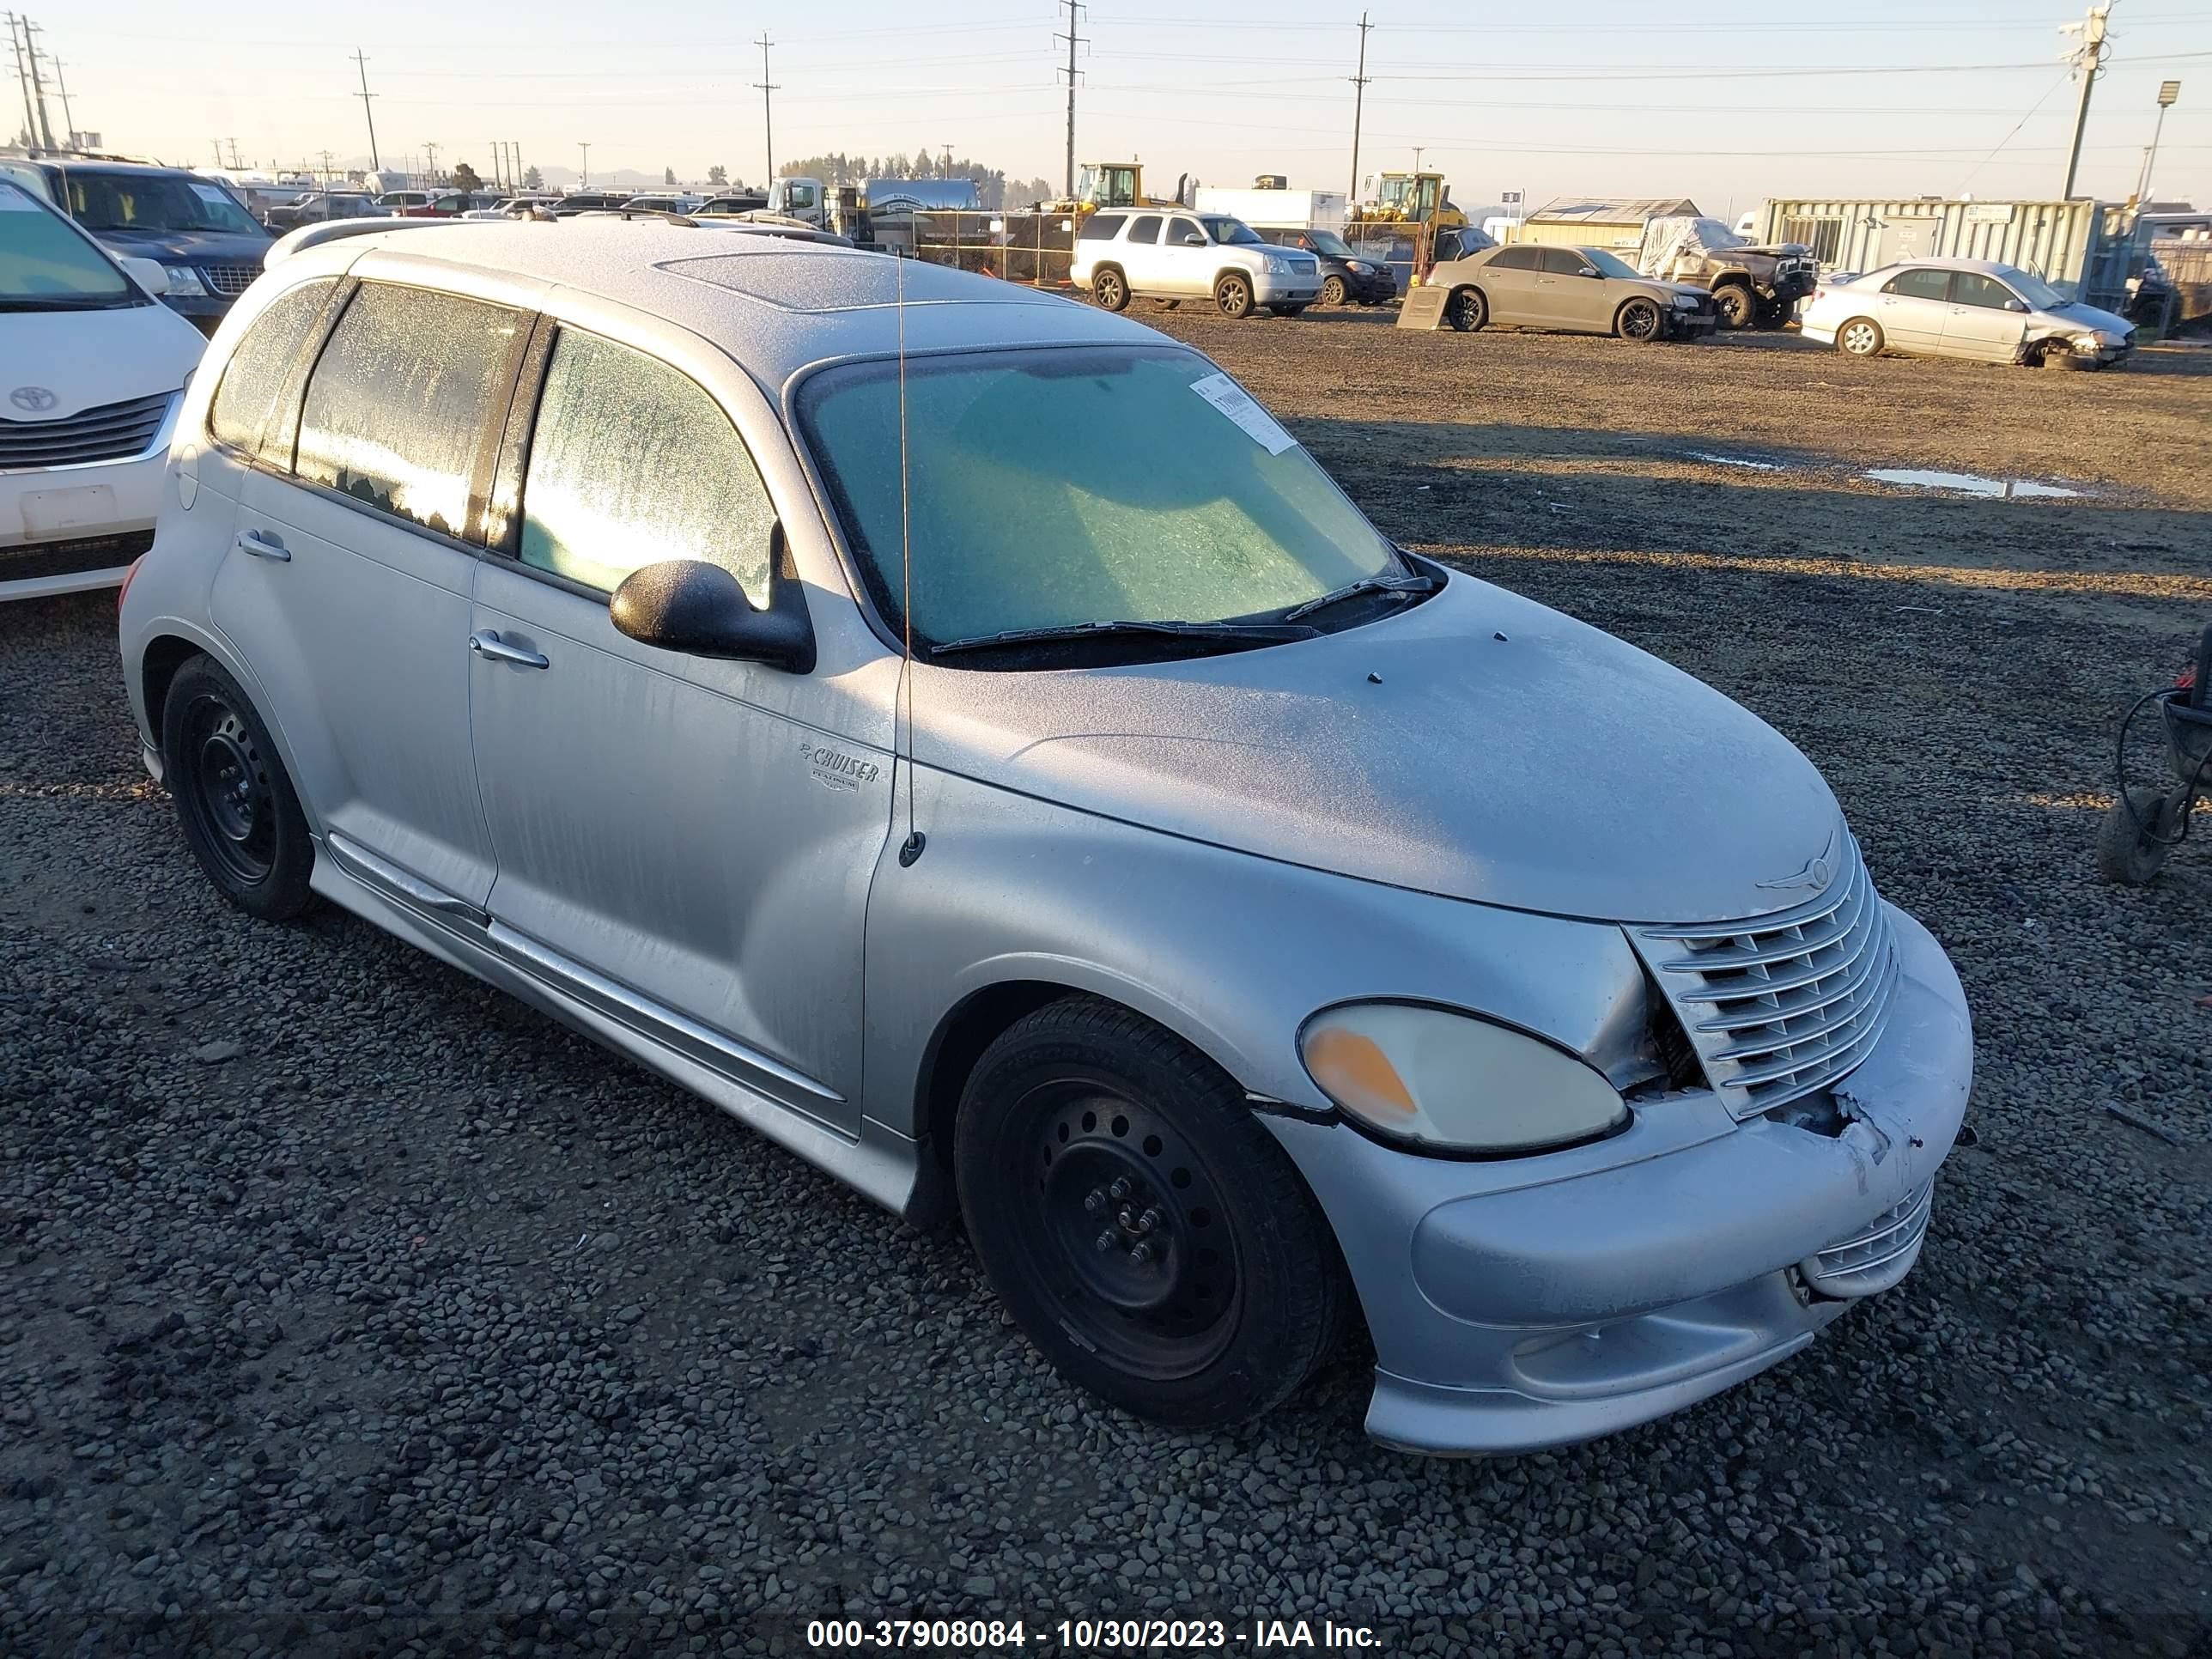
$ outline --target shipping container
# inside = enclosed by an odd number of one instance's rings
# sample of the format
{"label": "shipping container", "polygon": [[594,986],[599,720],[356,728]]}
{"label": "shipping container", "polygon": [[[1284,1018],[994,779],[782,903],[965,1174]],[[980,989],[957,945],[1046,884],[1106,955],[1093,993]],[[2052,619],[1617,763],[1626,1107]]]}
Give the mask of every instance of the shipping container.
{"label": "shipping container", "polygon": [[2040,276],[2070,296],[2103,306],[2124,297],[2130,228],[2124,210],[2090,200],[1987,201],[1923,198],[1905,200],[1767,200],[1761,210],[1756,240],[1765,243],[1796,242],[1808,246],[1824,270],[1864,273],[1901,260],[1934,257],[2005,262]]}
{"label": "shipping container", "polygon": [[1195,193],[1197,212],[1225,215],[1255,228],[1292,229],[1341,229],[1346,222],[1346,199],[1342,192],[1280,189],[1249,189],[1201,185]]}

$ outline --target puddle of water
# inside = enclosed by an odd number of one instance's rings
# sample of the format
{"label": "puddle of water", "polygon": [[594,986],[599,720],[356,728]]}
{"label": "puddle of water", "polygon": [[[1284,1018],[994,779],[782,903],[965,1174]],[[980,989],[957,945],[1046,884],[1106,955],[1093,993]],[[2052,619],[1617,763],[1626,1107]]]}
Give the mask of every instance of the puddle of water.
{"label": "puddle of water", "polygon": [[1915,469],[1880,469],[1868,471],[1866,477],[1891,484],[1956,491],[1992,498],[2077,498],[2083,493],[2075,489],[2020,479],[1996,479],[1966,473]]}
{"label": "puddle of water", "polygon": [[1746,458],[1734,457],[1690,451],[1690,458],[1713,464],[1762,471],[1774,471],[1785,470],[1783,464]]}

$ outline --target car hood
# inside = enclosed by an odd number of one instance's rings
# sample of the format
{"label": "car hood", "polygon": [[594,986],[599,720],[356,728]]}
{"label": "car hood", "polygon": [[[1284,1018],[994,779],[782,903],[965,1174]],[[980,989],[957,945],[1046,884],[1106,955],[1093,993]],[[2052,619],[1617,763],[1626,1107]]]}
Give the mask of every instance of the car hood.
{"label": "car hood", "polygon": [[168,263],[213,262],[259,266],[272,239],[240,233],[206,233],[119,229],[94,232],[97,240],[119,256],[152,258]]}
{"label": "car hood", "polygon": [[2032,320],[2039,325],[2053,325],[2076,332],[2093,330],[2123,337],[2133,331],[2135,325],[2116,314],[2081,302],[2060,307],[2041,309],[2033,313]]}
{"label": "car hood", "polygon": [[1608,921],[1699,921],[1761,915],[1802,899],[1789,881],[1831,849],[1841,816],[1812,763],[1765,723],[1687,674],[1602,632],[1491,585],[1455,574],[1445,590],[1395,617],[1295,644],[1183,661],[1090,670],[997,672],[918,665],[914,683],[915,750],[919,763],[1079,809],[1272,859],[1471,901]]}
{"label": "car hood", "polygon": [[[89,409],[179,389],[198,361],[207,340],[191,323],[163,304],[151,303],[94,311],[0,312],[0,419],[62,420]],[[18,388],[42,388],[56,395],[53,406],[28,415],[10,398]]]}

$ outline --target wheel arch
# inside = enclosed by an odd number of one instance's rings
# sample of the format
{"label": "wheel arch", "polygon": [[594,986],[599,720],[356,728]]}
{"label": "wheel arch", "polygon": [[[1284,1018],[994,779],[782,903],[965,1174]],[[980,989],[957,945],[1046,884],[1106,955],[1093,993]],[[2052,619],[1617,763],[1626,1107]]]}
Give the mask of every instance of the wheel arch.
{"label": "wheel arch", "polygon": [[136,663],[135,670],[128,675],[128,689],[143,708],[146,731],[159,752],[167,696],[177,674],[193,656],[206,655],[234,681],[253,706],[274,744],[312,832],[320,836],[324,826],[291,736],[257,675],[221,635],[171,616],[151,622],[125,661]]}

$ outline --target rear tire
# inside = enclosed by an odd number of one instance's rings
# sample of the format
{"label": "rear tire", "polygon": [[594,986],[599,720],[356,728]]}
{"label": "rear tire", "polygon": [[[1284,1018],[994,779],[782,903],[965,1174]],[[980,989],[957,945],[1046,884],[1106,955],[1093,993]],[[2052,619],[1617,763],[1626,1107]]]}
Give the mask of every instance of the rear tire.
{"label": "rear tire", "polygon": [[163,704],[162,736],[163,775],[178,807],[185,841],[210,880],[231,902],[263,921],[288,921],[299,915],[308,905],[314,845],[298,798],[265,725],[238,684],[213,659],[202,654],[188,660],[173,678]]}
{"label": "rear tire", "polygon": [[1346,302],[1347,290],[1342,277],[1331,275],[1323,281],[1321,291],[1321,304],[1330,307],[1340,307]]}
{"label": "rear tire", "polygon": [[1223,275],[1218,281],[1213,293],[1217,307],[1222,315],[1231,319],[1241,319],[1249,317],[1255,309],[1254,294],[1249,280],[1240,273],[1232,272]]}
{"label": "rear tire", "polygon": [[1886,343],[1884,334],[1877,323],[1868,318],[1855,318],[1849,320],[1838,330],[1835,342],[1837,349],[1844,354],[1863,358],[1872,358],[1880,355]]}
{"label": "rear tire", "polygon": [[1118,269],[1108,266],[1095,272],[1092,280],[1092,295],[1097,304],[1110,312],[1119,313],[1126,310],[1131,295],[1125,277]]}
{"label": "rear tire", "polygon": [[2096,849],[2099,872],[2105,881],[2119,884],[2141,885],[2149,882],[2162,866],[2171,849],[2163,839],[2174,832],[2166,798],[2156,789],[2140,786],[2128,788],[2124,800],[2115,802],[2100,824]]}
{"label": "rear tire", "polygon": [[1286,1154],[1255,1116],[1240,1088],[1202,1054],[1131,1011],[1087,995],[1051,1002],[1018,1022],[987,1048],[964,1090],[954,1139],[955,1178],[968,1231],[994,1291],[1033,1343],[1064,1376],[1123,1410],[1161,1422],[1213,1428],[1263,1414],[1294,1394],[1338,1341],[1350,1303],[1347,1280],[1329,1226]]}
{"label": "rear tire", "polygon": [[1455,331],[1471,332],[1480,331],[1487,322],[1486,302],[1480,291],[1473,288],[1461,288],[1452,292],[1445,301],[1444,319]]}
{"label": "rear tire", "polygon": [[1628,300],[1616,314],[1614,331],[1621,338],[1640,343],[1652,343],[1664,337],[1664,319],[1657,304],[1650,299],[1639,297]]}
{"label": "rear tire", "polygon": [[1713,295],[1721,328],[1731,331],[1739,331],[1751,326],[1758,316],[1758,304],[1750,289],[1741,283],[1731,283],[1714,290]]}

